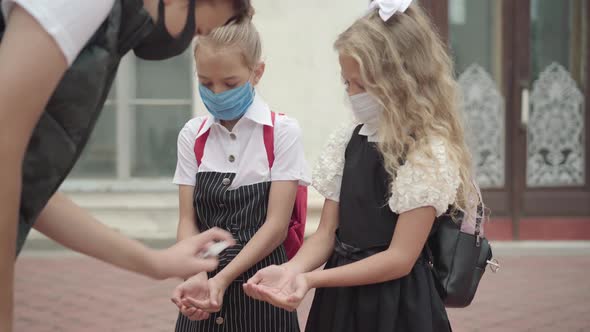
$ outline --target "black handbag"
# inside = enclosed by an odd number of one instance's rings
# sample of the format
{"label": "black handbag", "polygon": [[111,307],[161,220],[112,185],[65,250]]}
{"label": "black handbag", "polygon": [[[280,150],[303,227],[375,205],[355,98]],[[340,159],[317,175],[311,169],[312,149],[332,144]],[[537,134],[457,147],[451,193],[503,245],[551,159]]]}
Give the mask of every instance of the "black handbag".
{"label": "black handbag", "polygon": [[454,217],[449,213],[440,216],[435,223],[435,227],[426,244],[425,248],[434,277],[437,290],[446,307],[461,308],[468,306],[473,300],[478,286],[488,264],[495,273],[499,268],[499,263],[493,259],[491,246],[486,238],[481,235],[481,229],[484,216],[483,214],[484,208],[480,194],[480,202],[477,208],[477,215],[475,223],[474,234],[461,231],[461,225],[465,217],[463,212],[457,211]]}

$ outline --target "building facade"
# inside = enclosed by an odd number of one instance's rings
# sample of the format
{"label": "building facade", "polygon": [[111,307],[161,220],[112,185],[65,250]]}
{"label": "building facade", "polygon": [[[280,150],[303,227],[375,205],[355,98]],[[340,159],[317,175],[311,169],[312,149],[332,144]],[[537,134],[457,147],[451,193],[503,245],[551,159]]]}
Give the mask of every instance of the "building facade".
{"label": "building facade", "polygon": [[464,112],[472,150],[478,173],[478,181],[484,188],[484,196],[497,222],[490,225],[493,235],[501,238],[530,239],[590,239],[590,154],[589,65],[590,5],[588,0],[518,0],[431,0],[422,2],[428,8],[442,35],[448,41],[455,60],[458,79],[462,87]]}
{"label": "building facade", "polygon": [[[456,64],[457,78],[462,88],[464,113],[469,140],[477,170],[477,176],[494,221],[488,225],[488,235],[498,239],[590,239],[590,113],[588,100],[590,94],[589,37],[590,0],[420,0],[421,5],[430,13],[442,36],[448,43]],[[156,191],[174,193],[176,189],[169,183],[175,168],[177,134],[188,119],[204,111],[196,90],[192,55],[190,50],[181,56],[164,62],[147,62],[130,55],[124,59],[104,110],[84,155],[63,188],[68,191],[136,193]],[[312,163],[320,153],[327,134],[349,118],[344,90],[341,83],[337,55],[331,46],[335,38],[348,24],[366,10],[366,0],[256,0],[255,22],[263,37],[263,56],[268,68],[258,89],[274,109],[297,118],[303,128],[308,160]],[[311,203],[319,206],[317,196]]]}

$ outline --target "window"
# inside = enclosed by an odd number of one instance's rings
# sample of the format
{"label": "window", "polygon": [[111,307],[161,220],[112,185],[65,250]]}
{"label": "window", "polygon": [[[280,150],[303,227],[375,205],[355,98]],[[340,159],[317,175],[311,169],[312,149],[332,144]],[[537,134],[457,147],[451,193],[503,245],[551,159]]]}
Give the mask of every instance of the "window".
{"label": "window", "polygon": [[[196,113],[207,114],[195,88],[191,50],[180,56],[167,61],[147,62],[138,59],[131,53],[121,63],[115,85],[88,145],[72,176],[78,179],[66,187],[91,191],[97,178],[116,179],[133,179],[129,181],[104,181],[109,188],[121,185],[122,189],[161,189],[163,183],[170,184],[175,169],[177,136],[185,122]],[[334,15],[334,1],[302,0],[298,1],[278,0],[257,5],[254,21],[261,35],[266,69],[257,91],[269,104],[274,111],[286,114],[298,120],[304,132],[304,141],[308,161],[311,166],[322,152],[322,148],[330,133],[348,121],[351,115],[348,106],[348,99],[341,83],[338,55],[332,47],[336,37],[367,9],[367,2],[350,1],[338,2],[338,15]],[[314,23],[301,25],[302,21]],[[98,189],[104,189],[99,181]],[[143,181],[132,181],[138,178]]]}
{"label": "window", "polygon": [[164,61],[155,62],[140,60],[130,53],[122,60],[116,80],[92,135],[84,152],[72,173],[72,178],[91,178],[172,177],[176,163],[176,144],[178,134],[182,127],[193,115],[193,69],[191,52],[189,50],[180,56]]}
{"label": "window", "polygon": [[502,43],[501,2],[484,0],[449,0],[449,29],[450,43],[457,73],[461,75],[470,65],[477,64],[485,69],[496,81],[501,87],[502,77],[501,73]]}

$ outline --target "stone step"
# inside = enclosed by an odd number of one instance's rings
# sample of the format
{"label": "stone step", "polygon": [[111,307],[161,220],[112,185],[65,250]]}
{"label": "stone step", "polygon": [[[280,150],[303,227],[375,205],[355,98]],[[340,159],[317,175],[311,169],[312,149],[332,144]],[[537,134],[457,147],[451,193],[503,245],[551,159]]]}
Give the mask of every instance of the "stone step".
{"label": "stone step", "polygon": [[[77,192],[66,194],[79,205],[89,210],[91,214],[101,222],[115,230],[127,236],[138,240],[152,247],[166,247],[175,242],[178,219],[178,198],[175,192]],[[322,199],[317,193],[310,190],[308,204],[308,213],[306,229],[306,236],[315,232],[320,219]],[[60,250],[64,248],[33,229],[23,250],[28,251],[51,250]]]}

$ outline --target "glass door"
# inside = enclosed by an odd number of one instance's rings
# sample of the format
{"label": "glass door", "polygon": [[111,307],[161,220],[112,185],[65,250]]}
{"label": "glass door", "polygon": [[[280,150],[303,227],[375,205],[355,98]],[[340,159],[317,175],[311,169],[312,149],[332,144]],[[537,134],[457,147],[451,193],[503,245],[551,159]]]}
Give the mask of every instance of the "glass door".
{"label": "glass door", "polygon": [[496,216],[509,216],[511,212],[511,194],[510,179],[512,175],[508,166],[511,160],[509,145],[507,147],[508,131],[506,100],[509,75],[505,74],[507,60],[503,51],[510,45],[505,45],[504,33],[510,33],[504,27],[503,6],[502,1],[476,0],[450,0],[447,7],[448,15],[449,42],[462,95],[462,108],[466,124],[466,137],[472,153],[477,173],[477,180],[483,190],[486,202]]}
{"label": "glass door", "polygon": [[589,157],[588,66],[588,34],[589,0],[528,0],[514,2],[516,15],[515,24],[516,37],[514,41],[515,76],[514,81],[515,99],[511,106],[521,111],[516,113],[520,125],[515,128],[515,192],[518,203],[518,214],[521,218],[540,216],[577,216],[590,215]]}
{"label": "glass door", "polygon": [[484,192],[484,198],[496,219],[504,219],[511,230],[509,236],[518,239],[521,229],[537,227],[536,221],[552,219],[567,222],[576,218],[585,222],[582,228],[590,235],[590,111],[588,102],[590,93],[589,36],[590,0],[441,0],[435,3],[431,1],[421,1],[432,16],[443,37],[447,38],[456,66],[456,73],[462,92],[462,108],[465,118],[467,139],[471,148],[477,172],[477,179]]}

